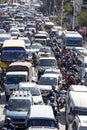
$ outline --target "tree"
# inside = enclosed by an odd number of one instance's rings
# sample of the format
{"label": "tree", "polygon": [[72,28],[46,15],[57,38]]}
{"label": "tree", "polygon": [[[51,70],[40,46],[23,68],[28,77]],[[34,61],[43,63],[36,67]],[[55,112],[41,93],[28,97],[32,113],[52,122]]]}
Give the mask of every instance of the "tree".
{"label": "tree", "polygon": [[87,9],[85,10],[84,10],[81,12],[80,13],[77,17],[79,25],[83,26],[87,26]]}

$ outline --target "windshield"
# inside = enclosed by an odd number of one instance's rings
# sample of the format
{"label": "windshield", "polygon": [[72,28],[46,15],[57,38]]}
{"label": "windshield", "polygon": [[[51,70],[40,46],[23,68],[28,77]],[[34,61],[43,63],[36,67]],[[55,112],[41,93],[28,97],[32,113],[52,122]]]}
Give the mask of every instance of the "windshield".
{"label": "windshield", "polygon": [[30,104],[31,106],[30,100],[18,99],[10,99],[8,103],[8,110],[13,111],[28,111],[30,108]]}
{"label": "windshield", "polygon": [[41,77],[39,81],[38,82],[39,85],[57,85],[57,78],[51,77]]}
{"label": "windshield", "polygon": [[43,46],[41,45],[32,45],[32,48],[35,49],[39,49]]}
{"label": "windshield", "polygon": [[6,78],[6,82],[4,83],[9,84],[19,84],[19,82],[26,82],[26,76],[24,75],[7,75]]}
{"label": "windshield", "polygon": [[43,52],[48,53],[50,50],[47,48],[40,48],[39,52]]}
{"label": "windshield", "polygon": [[32,87],[22,87],[24,88],[20,88],[20,90],[29,91],[31,92],[32,96],[39,96],[40,94],[40,90],[39,92],[38,88]]}
{"label": "windshield", "polygon": [[52,59],[41,59],[39,62],[39,66],[53,66],[57,67],[57,64],[56,60]]}
{"label": "windshield", "polygon": [[44,119],[30,119],[29,123],[29,127],[39,126],[50,127],[56,127],[55,121],[54,120]]}
{"label": "windshield", "polygon": [[82,38],[66,38],[66,46],[82,46]]}
{"label": "windshield", "polygon": [[2,49],[2,53],[1,58],[2,61],[7,62],[20,61],[25,61],[26,55],[26,53],[24,49],[20,48],[20,50],[18,47],[16,51],[16,47],[15,49],[11,48],[6,48],[8,49]]}
{"label": "windshield", "polygon": [[32,25],[27,25],[26,29],[27,28],[36,28],[36,26],[31,24]]}

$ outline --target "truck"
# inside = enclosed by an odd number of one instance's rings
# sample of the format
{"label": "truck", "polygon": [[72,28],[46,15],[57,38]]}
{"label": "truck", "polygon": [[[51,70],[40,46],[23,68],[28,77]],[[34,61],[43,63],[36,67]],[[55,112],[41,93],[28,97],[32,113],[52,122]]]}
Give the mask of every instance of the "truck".
{"label": "truck", "polygon": [[31,63],[24,61],[26,62],[14,62],[9,65],[6,69],[6,75],[4,81],[4,85],[6,100],[8,101],[9,98],[13,91],[14,90],[18,90],[19,81],[20,82],[31,82],[37,80],[35,79],[37,75],[34,71],[33,73],[34,69],[35,68],[33,68]]}

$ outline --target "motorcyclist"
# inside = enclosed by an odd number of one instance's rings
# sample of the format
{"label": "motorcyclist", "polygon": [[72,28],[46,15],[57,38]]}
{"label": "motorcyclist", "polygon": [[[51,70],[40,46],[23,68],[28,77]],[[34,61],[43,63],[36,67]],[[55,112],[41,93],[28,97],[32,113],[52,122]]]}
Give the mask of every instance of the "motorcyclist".
{"label": "motorcyclist", "polygon": [[2,125],[2,129],[5,128],[7,128],[7,130],[9,129],[10,130],[15,130],[15,128],[11,121],[11,120],[8,116],[5,120],[5,122],[3,126]]}
{"label": "motorcyclist", "polygon": [[54,91],[52,90],[50,90],[46,97],[47,103],[49,101],[51,96],[53,96],[56,102],[56,95]]}
{"label": "motorcyclist", "polygon": [[48,104],[49,105],[52,107],[54,115],[58,125],[58,129],[59,129],[58,118],[59,110],[58,112],[57,106],[57,102],[56,102],[54,97],[52,96],[51,96],[49,101]]}
{"label": "motorcyclist", "polygon": [[34,54],[36,53],[32,53],[32,62],[34,67],[36,67],[37,59],[36,55]]}

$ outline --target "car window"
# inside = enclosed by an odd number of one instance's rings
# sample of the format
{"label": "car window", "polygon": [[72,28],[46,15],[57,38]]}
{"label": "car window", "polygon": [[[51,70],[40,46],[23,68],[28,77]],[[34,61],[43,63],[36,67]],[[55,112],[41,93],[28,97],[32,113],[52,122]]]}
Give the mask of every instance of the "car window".
{"label": "car window", "polygon": [[30,107],[31,104],[29,100],[17,99],[10,99],[8,103],[8,108],[11,112],[12,110],[17,111],[27,111],[31,108]]}
{"label": "car window", "polygon": [[50,59],[41,59],[39,62],[39,66],[57,66],[57,64],[56,60]]}
{"label": "car window", "polygon": [[40,94],[40,90],[39,92],[38,88],[32,87],[22,87],[24,88],[20,88],[20,90],[29,91],[31,92],[32,96],[39,96]]}
{"label": "car window", "polygon": [[51,120],[47,119],[49,120],[45,119],[31,119],[29,122],[29,127],[34,126],[39,126],[52,127],[56,127],[55,121]]}
{"label": "car window", "polygon": [[57,78],[51,77],[41,77],[38,82],[39,85],[57,85]]}

